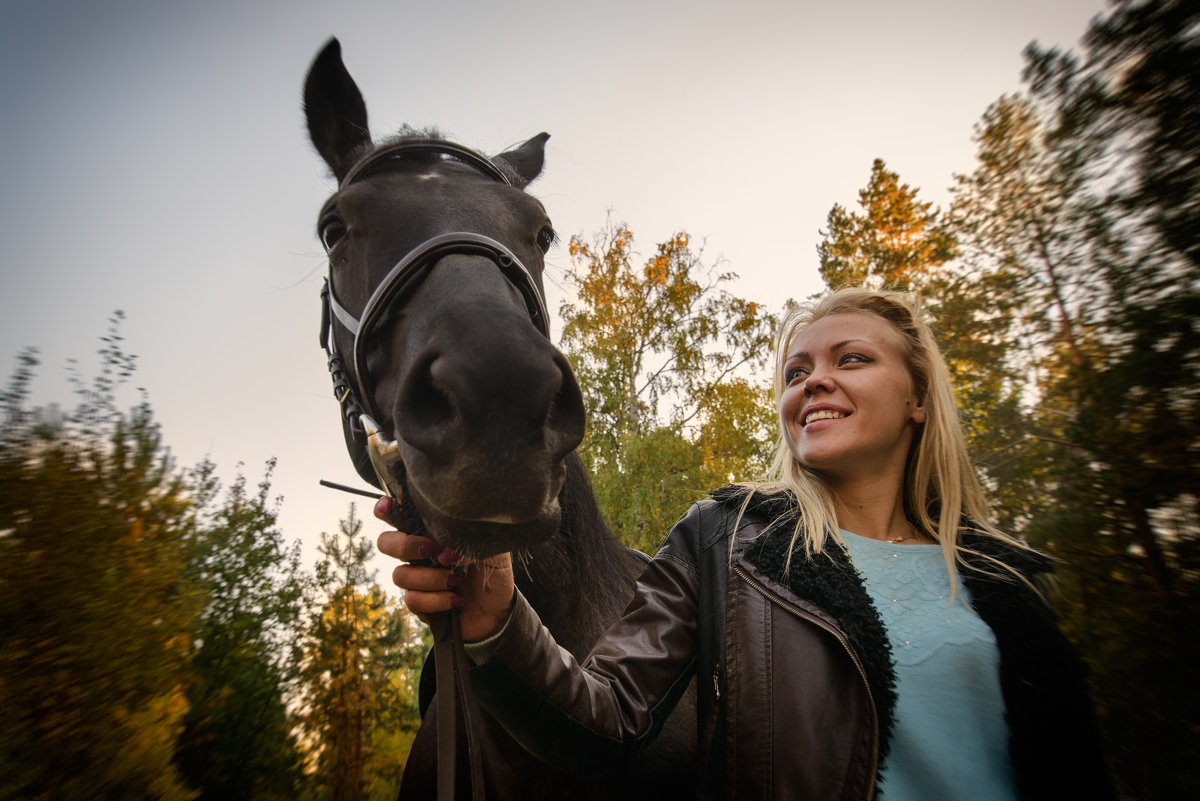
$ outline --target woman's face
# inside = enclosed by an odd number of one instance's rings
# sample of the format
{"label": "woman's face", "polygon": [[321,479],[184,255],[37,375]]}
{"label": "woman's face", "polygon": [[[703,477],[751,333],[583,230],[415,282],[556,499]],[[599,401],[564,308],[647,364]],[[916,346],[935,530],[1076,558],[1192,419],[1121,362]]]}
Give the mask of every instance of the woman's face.
{"label": "woman's face", "polygon": [[917,426],[925,421],[925,409],[915,394],[913,381],[902,354],[902,333],[881,317],[866,313],[846,313],[826,316],[794,337],[784,362],[784,387],[779,410],[787,445],[799,462],[835,481],[902,475]]}

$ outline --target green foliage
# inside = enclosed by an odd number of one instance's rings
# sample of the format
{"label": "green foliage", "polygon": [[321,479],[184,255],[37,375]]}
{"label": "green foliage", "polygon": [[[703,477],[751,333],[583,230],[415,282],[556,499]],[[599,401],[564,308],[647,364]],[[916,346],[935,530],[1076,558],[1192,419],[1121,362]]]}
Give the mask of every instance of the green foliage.
{"label": "green foliage", "polygon": [[615,532],[628,544],[653,553],[673,522],[702,494],[713,487],[761,473],[775,426],[766,388],[752,383],[750,376],[768,362],[775,319],[762,305],[735,297],[722,287],[737,276],[706,266],[684,232],[657,246],[655,254],[640,269],[634,268],[634,237],[626,226],[607,225],[589,245],[576,236],[569,245],[573,263],[566,280],[575,289],[577,303],[562,303],[563,347],[579,379],[588,412],[588,435],[581,453],[590,467],[600,504]]}
{"label": "green foliage", "polygon": [[146,402],[125,413],[117,412],[115,395],[133,362],[121,352],[116,318],[104,342],[101,371],[90,385],[78,380],[79,405],[62,419],[53,409],[29,410],[26,405],[36,360],[32,352],[24,354],[2,400],[4,418],[0,435],[0,556],[6,567],[0,582],[0,695],[0,798],[188,799],[193,797],[173,764],[174,745],[188,708],[190,631],[200,600],[186,581],[187,555],[182,534],[188,528],[189,505],[181,478],[168,458]]}
{"label": "green foliage", "polygon": [[288,547],[276,525],[278,503],[270,500],[271,459],[255,494],[248,491],[244,477],[239,475],[219,505],[215,502],[219,490],[212,462],[203,462],[190,475],[195,505],[190,543],[189,580],[204,593],[204,605],[193,626],[194,648],[192,658],[194,678],[188,694],[189,710],[177,748],[177,759],[190,785],[201,790],[201,799],[293,799],[300,780],[301,760],[286,702],[296,683],[299,659],[298,644],[307,584],[300,568],[298,541]]}
{"label": "green foliage", "polygon": [[[1131,1],[1121,0],[1112,4],[1111,12],[1096,20],[1085,35],[1086,62],[1079,66],[1070,55],[1031,46],[1027,52],[1029,63],[1027,75],[1034,92],[1059,102],[1064,114],[1091,127],[1097,137],[1109,145],[1109,154],[1126,160],[1129,181],[1113,192],[1113,200],[1123,215],[1133,215],[1160,240],[1164,248],[1178,255],[1193,276],[1200,265],[1200,181],[1200,128],[1197,124],[1197,98],[1200,94],[1199,8],[1186,0]],[[1134,145],[1127,149],[1120,146],[1127,141]]]}
{"label": "green foliage", "polygon": [[415,685],[426,644],[407,614],[377,586],[366,564],[373,551],[352,506],[337,535],[322,534],[321,559],[316,568],[317,586],[324,600],[309,616],[303,640],[298,716],[309,755],[313,798],[349,799],[394,797],[407,753],[419,724]]}
{"label": "green foliage", "polygon": [[34,352],[24,352],[0,401],[0,555],[7,567],[0,581],[0,623],[7,634],[0,647],[0,798],[75,799],[294,798],[301,759],[286,704],[295,682],[297,626],[305,599],[296,545],[285,546],[269,496],[271,462],[255,494],[240,476],[222,500],[211,462],[184,473],[172,465],[147,401],[120,412],[117,397],[134,371],[135,359],[123,351],[118,314],[102,342],[99,371],[89,382],[71,367],[76,405],[66,414],[56,406],[28,407],[37,361]]}

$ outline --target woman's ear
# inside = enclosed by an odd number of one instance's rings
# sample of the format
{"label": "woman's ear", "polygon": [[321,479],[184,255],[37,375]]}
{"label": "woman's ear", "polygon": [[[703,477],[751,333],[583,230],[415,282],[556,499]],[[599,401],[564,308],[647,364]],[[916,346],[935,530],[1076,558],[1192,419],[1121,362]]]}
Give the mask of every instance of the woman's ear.
{"label": "woman's ear", "polygon": [[926,423],[926,411],[924,406],[922,403],[918,402],[913,411],[911,419],[919,425]]}

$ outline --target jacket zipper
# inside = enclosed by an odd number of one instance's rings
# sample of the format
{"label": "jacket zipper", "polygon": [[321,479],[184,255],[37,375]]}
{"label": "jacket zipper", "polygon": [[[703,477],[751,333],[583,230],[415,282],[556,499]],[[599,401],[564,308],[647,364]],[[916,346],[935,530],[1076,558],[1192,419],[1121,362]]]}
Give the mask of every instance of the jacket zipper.
{"label": "jacket zipper", "polygon": [[721,696],[719,682],[720,665],[716,665],[712,677],[714,698],[713,703],[713,708],[708,717],[705,726],[703,739],[700,744],[701,749],[700,764],[706,771],[712,752],[712,743],[714,736],[717,719],[720,713],[719,708]]}
{"label": "jacket zipper", "polygon": [[732,569],[736,575],[765,597],[772,604],[789,613],[817,626],[831,635],[841,644],[858,671],[867,695],[872,716],[876,722],[872,745],[871,780],[866,798],[871,801],[874,797],[878,765],[879,739],[877,709],[865,671],[859,658],[844,636],[837,630],[818,618],[788,603],[744,572],[742,568],[735,564]]}

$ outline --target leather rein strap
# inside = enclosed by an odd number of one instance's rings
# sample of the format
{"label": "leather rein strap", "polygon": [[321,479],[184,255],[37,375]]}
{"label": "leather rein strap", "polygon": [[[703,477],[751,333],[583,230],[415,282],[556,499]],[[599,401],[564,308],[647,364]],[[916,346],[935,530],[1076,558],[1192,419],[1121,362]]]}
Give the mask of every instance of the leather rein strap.
{"label": "leather rein strap", "polygon": [[479,709],[470,687],[468,674],[469,664],[463,646],[460,610],[454,609],[447,613],[430,616],[429,624],[434,637],[434,651],[437,715],[437,801],[456,801],[458,736],[457,727],[460,713],[465,732],[468,755],[471,798],[480,801],[485,799],[481,749],[478,741]]}
{"label": "leather rein strap", "polygon": [[[380,421],[386,419],[376,413],[367,383],[366,340],[390,306],[410,294],[439,260],[451,254],[483,256],[494,262],[523,295],[533,324],[549,338],[549,325],[544,299],[530,271],[506,246],[490,238],[474,232],[456,232],[436,236],[422,243],[399,260],[372,293],[360,317],[356,317],[339,302],[332,287],[332,272],[321,292],[323,304],[321,343],[328,355],[335,394],[356,437],[363,433],[360,418],[364,411]],[[468,674],[469,665],[463,645],[459,609],[430,617],[429,624],[434,637],[437,714],[437,801],[456,801],[458,732],[460,716],[465,732],[472,800],[485,800],[477,702],[470,688]],[[409,138],[379,149],[351,168],[338,185],[341,190],[386,162],[412,155],[446,156],[470,166],[494,180],[511,186],[509,178],[494,162],[469,148],[440,139]],[[349,377],[332,329],[336,323],[353,335],[353,375]]]}

